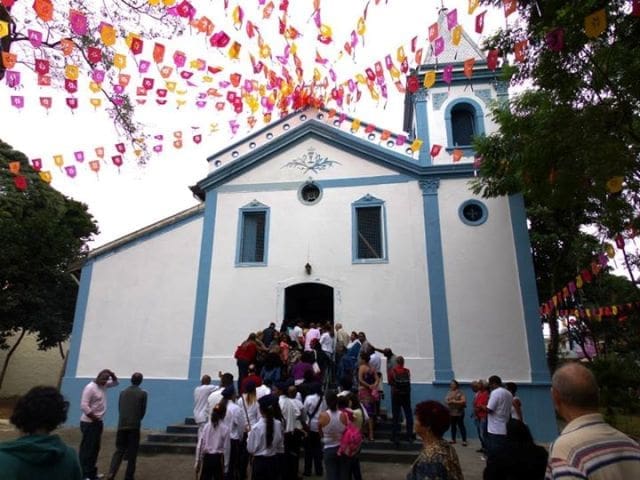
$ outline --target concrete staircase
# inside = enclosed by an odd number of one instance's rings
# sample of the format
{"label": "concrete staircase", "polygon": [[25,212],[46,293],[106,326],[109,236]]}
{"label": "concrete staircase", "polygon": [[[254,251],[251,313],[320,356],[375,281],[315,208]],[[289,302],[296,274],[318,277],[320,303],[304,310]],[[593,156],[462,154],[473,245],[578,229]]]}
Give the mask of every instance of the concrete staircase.
{"label": "concrete staircase", "polygon": [[[384,462],[410,464],[416,459],[422,444],[417,440],[410,443],[405,440],[395,444],[391,442],[391,421],[383,414],[376,425],[375,434],[375,441],[371,442],[367,441],[363,442],[360,457],[361,461],[374,462]],[[197,426],[192,418],[185,418],[185,422],[167,426],[165,432],[149,434],[146,439],[141,442],[139,450],[141,454],[184,454],[195,455],[197,436]],[[401,438],[405,438],[403,433]]]}

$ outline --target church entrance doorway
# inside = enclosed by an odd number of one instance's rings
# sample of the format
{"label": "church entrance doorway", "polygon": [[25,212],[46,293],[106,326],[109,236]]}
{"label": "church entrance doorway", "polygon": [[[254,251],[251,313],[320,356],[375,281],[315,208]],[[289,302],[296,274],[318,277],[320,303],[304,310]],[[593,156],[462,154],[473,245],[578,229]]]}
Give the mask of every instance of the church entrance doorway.
{"label": "church entrance doorway", "polygon": [[332,287],[318,283],[301,283],[290,286],[285,289],[284,314],[285,321],[294,322],[301,319],[305,324],[314,323],[324,323],[328,322],[333,324],[334,320],[334,290]]}

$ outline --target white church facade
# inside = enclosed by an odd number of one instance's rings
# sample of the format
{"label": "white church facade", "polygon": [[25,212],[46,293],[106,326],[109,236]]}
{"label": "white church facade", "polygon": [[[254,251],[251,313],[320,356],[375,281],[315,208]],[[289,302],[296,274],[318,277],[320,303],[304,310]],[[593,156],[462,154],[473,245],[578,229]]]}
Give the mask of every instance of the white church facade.
{"label": "white church facade", "polygon": [[[145,374],[144,387],[150,392],[145,428],[160,428],[191,415],[193,390],[203,373],[237,372],[233,355],[236,346],[251,332],[296,316],[316,315],[355,331],[365,331],[371,343],[403,355],[412,373],[413,401],[443,399],[451,379],[457,378],[470,396],[468,381],[496,374],[518,384],[526,418],[537,440],[548,440],[556,436],[524,205],[520,195],[486,200],[473,195],[468,184],[475,174],[470,137],[497,129],[489,117],[489,106],[507,92],[474,49],[478,59],[472,80],[464,76],[461,63],[454,64],[453,80],[408,95],[404,129],[410,132],[407,139],[332,111],[309,108],[287,116],[209,158],[209,174],[191,189],[202,199],[202,204],[91,252],[82,270],[71,348],[62,390],[71,402],[70,422],[78,420],[81,389],[103,368],[111,368],[125,380],[135,370]],[[106,425],[117,423],[116,395],[111,393]],[[424,142],[419,152],[407,148],[416,136]],[[459,162],[453,162],[450,154],[456,147],[465,153]],[[430,157],[432,145],[443,146],[439,156]],[[416,72],[421,85],[427,66]]]}

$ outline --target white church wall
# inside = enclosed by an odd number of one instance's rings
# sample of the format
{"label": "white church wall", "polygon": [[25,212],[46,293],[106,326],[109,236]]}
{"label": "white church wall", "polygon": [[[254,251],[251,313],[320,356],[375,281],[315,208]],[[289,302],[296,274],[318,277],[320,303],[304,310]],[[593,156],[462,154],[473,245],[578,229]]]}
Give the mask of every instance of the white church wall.
{"label": "white church wall", "polygon": [[[304,282],[319,282],[334,287],[334,318],[348,330],[365,331],[373,345],[388,346],[407,357],[408,366],[414,368],[413,381],[431,381],[433,366],[433,353],[427,284],[422,196],[416,181],[408,182],[324,189],[320,202],[312,206],[303,205],[298,199],[296,191],[239,191],[218,193],[211,284],[204,345],[203,373],[224,370],[236,371],[233,350],[250,332],[265,328],[271,320],[281,325],[284,306],[284,290],[287,286]],[[352,217],[351,204],[367,194],[385,201],[388,254],[389,263],[369,264],[352,264]],[[238,209],[255,199],[269,207],[268,266],[235,267],[237,239]],[[344,164],[353,164],[354,171],[376,171],[366,162],[353,158]],[[285,160],[274,160],[271,164],[274,175],[280,175],[280,164]],[[237,186],[245,180],[257,181],[255,175],[249,174],[234,181]],[[312,274],[307,276],[303,268],[307,262],[312,266]]]}
{"label": "white church wall", "polygon": [[523,312],[508,202],[506,198],[494,199],[478,199],[487,206],[488,217],[486,222],[478,226],[469,226],[461,221],[457,210],[464,201],[474,198],[467,186],[468,180],[449,180],[441,182],[439,193],[440,214],[447,301],[453,369],[459,380],[468,380],[487,377],[494,374],[513,381],[530,381],[530,364],[523,318]]}
{"label": "white church wall", "polygon": [[202,216],[179,224],[158,234],[145,237],[127,246],[95,259],[92,272],[91,286],[86,309],[76,376],[94,377],[102,368],[110,368],[123,377],[139,370],[148,378],[187,378],[202,228]]}

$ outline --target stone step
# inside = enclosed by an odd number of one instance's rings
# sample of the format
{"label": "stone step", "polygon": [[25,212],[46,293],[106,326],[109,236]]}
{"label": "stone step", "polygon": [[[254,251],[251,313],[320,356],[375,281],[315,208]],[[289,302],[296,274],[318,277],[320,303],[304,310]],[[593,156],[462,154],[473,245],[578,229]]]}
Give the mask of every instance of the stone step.
{"label": "stone step", "polygon": [[[406,450],[401,445],[401,449],[385,448],[385,445],[374,442],[369,445],[364,445],[360,453],[360,457],[361,461],[373,462],[410,464],[417,458],[419,451],[419,444],[417,443],[410,447],[405,443]],[[196,444],[155,441],[145,441],[140,444],[139,451],[141,455],[170,454],[178,454],[195,455]]]}

